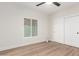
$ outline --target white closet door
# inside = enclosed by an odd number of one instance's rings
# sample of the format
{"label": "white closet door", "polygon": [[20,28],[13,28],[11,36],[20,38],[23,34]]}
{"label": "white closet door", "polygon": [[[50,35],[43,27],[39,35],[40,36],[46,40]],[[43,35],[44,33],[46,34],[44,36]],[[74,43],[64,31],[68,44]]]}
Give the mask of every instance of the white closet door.
{"label": "white closet door", "polygon": [[65,18],[65,43],[76,47],[79,47],[79,16],[73,16],[75,17],[71,17]]}

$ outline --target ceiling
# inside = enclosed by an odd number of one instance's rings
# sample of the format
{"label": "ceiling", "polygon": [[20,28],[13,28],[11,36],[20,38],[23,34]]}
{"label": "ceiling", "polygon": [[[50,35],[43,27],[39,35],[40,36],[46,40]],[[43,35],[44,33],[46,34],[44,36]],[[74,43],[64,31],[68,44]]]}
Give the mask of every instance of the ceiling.
{"label": "ceiling", "polygon": [[58,11],[63,9],[75,6],[77,4],[79,4],[79,2],[58,2],[62,5],[58,7],[56,5],[52,4],[44,4],[38,7],[36,5],[40,3],[41,2],[19,2],[20,5],[27,7],[34,10],[39,11],[46,14],[50,14]]}

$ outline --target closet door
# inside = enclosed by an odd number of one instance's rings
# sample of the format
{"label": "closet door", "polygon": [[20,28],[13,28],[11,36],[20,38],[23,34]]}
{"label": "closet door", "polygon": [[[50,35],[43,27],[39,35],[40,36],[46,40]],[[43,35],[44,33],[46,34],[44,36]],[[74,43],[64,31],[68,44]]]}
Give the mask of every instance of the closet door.
{"label": "closet door", "polygon": [[79,47],[79,16],[72,16],[74,17],[69,17],[65,18],[65,43],[76,47]]}

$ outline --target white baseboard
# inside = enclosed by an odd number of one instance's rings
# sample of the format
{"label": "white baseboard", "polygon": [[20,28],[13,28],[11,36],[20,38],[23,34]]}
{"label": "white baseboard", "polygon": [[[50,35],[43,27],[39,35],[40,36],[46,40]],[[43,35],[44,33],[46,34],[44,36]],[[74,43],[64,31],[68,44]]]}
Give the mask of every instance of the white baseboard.
{"label": "white baseboard", "polygon": [[53,42],[55,42],[67,45],[74,47],[75,47],[79,48],[79,46],[74,46],[73,44],[66,42],[67,43],[62,42],[64,43],[53,40],[50,40]]}
{"label": "white baseboard", "polygon": [[17,48],[22,46],[26,46],[32,44],[43,42],[46,40],[41,40],[43,41],[40,41],[28,42],[28,45],[27,43],[25,44],[20,44],[16,45],[16,44],[9,47],[1,48],[0,47],[0,51],[2,51],[10,49]]}

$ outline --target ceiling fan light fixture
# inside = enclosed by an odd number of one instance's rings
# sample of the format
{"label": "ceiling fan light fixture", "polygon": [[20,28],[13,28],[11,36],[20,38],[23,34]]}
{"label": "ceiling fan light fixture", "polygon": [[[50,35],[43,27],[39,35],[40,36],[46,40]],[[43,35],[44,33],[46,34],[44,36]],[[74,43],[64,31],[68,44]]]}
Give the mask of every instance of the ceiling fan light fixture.
{"label": "ceiling fan light fixture", "polygon": [[46,2],[46,4],[52,4],[52,2]]}

